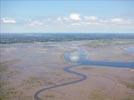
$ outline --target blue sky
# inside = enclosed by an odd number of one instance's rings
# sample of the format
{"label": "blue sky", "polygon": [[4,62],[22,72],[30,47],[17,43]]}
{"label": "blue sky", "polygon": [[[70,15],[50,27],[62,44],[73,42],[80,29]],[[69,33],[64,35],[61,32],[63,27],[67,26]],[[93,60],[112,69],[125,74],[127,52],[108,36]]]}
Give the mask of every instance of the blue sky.
{"label": "blue sky", "polygon": [[11,32],[27,33],[31,32],[29,33],[35,32],[33,33],[40,32],[44,33],[51,32],[80,32],[84,33],[84,32],[88,33],[92,32],[103,33],[103,32],[108,33],[113,33],[111,32],[118,33],[134,33],[134,0],[1,0],[0,2],[1,8],[1,14],[0,18],[1,26],[0,30],[5,33],[8,32],[13,33]]}

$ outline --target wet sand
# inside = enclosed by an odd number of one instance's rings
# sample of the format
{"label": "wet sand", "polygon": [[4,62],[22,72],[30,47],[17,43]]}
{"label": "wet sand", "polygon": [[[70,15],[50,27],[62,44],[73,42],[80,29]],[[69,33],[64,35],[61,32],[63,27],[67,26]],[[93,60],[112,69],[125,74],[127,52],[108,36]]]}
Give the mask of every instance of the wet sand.
{"label": "wet sand", "polygon": [[[81,48],[85,49],[88,53],[88,58],[92,60],[96,60],[119,61],[134,61],[134,53],[126,52],[125,48],[130,47],[134,47],[134,44],[124,44],[104,45],[96,46],[98,47],[88,45],[87,42],[81,42],[70,42],[48,43],[27,43],[9,44],[11,45],[5,44],[1,45],[0,54],[0,63],[1,67],[0,80],[0,99],[5,100],[34,100],[34,94],[39,90],[45,87],[52,86],[56,84],[77,80],[79,77],[76,76],[63,71],[64,68],[75,64],[67,63],[64,59],[64,52],[74,50]],[[81,82],[74,84],[62,87],[55,88],[47,91],[41,92],[40,97],[44,100],[133,100],[134,98],[133,93],[134,95],[134,69],[126,68],[115,68],[107,66],[103,67],[97,66],[81,65],[71,70],[73,70],[85,74],[87,77],[87,79]]]}

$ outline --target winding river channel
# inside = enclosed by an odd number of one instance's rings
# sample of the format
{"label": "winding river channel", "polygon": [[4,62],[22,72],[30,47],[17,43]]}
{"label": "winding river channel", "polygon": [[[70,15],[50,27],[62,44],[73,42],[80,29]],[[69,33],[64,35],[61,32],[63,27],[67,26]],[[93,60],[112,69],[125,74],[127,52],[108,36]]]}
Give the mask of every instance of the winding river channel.
{"label": "winding river channel", "polygon": [[101,66],[106,67],[104,66],[115,67],[116,67],[132,68],[133,69],[134,67],[134,62],[120,62],[116,61],[118,62],[112,61],[93,61],[88,59],[85,50],[79,49],[78,50],[71,52],[65,52],[64,57],[65,61],[67,61],[69,63],[73,63],[73,65],[72,66],[68,66],[63,69],[65,72],[76,75],[79,79],[77,80],[72,81],[68,82],[55,85],[48,87],[46,87],[36,92],[34,96],[34,100],[42,100],[39,96],[40,93],[50,89],[57,88],[59,87],[68,85],[73,84],[80,82],[84,80],[86,80],[87,76],[81,73],[77,72],[73,70],[72,69],[81,65],[90,65],[97,66]]}

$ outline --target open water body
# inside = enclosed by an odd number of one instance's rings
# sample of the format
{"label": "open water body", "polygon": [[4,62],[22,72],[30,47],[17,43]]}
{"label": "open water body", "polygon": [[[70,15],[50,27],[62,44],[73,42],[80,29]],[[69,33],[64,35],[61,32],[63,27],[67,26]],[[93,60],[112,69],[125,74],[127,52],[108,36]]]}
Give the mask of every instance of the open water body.
{"label": "open water body", "polygon": [[[105,67],[109,67],[107,66],[112,67],[121,67],[130,68],[134,68],[134,61],[129,62],[119,61],[102,61],[104,60],[95,61],[97,60],[93,61],[95,60],[90,60],[87,56],[87,52],[86,51],[82,49],[79,49],[75,51],[65,52],[64,56],[65,60],[66,61],[70,63],[77,63],[83,65],[87,65],[98,66],[102,67],[100,66]],[[125,49],[128,50],[125,52],[134,53],[134,48],[129,48]]]}

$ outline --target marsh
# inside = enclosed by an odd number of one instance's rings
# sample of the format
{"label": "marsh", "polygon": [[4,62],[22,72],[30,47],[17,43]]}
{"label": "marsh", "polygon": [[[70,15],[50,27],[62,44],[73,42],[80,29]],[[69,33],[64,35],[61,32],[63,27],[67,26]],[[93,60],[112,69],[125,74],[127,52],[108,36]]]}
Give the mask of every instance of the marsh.
{"label": "marsh", "polygon": [[[80,77],[76,75],[70,74],[62,70],[67,67],[77,65],[76,67],[71,69],[72,70],[80,73],[86,75],[87,79],[81,82],[74,84],[43,91],[38,96],[43,100],[46,98],[54,100],[74,100],[74,98],[78,100],[92,100],[94,97],[94,100],[103,100],[107,99],[112,100],[124,100],[128,98],[132,100],[134,91],[133,92],[134,76],[134,68],[133,63],[134,57],[133,52],[127,51],[134,47],[134,40],[120,40],[107,40],[110,42],[99,40],[78,41],[52,42],[46,42],[24,43],[1,44],[1,74],[1,78],[0,82],[1,86],[1,94],[0,98],[3,100],[19,100],[34,100],[34,95],[39,89],[50,87],[58,84],[67,83],[72,81],[79,80]],[[119,68],[118,64],[112,65],[106,64],[99,64],[101,63],[95,64],[99,61],[112,62],[126,62],[126,66],[119,63]],[[86,60],[89,60],[90,64],[86,64]],[[94,61],[96,63],[92,64],[90,61]],[[66,53],[68,55],[65,57]],[[72,57],[70,60],[70,56]]]}

